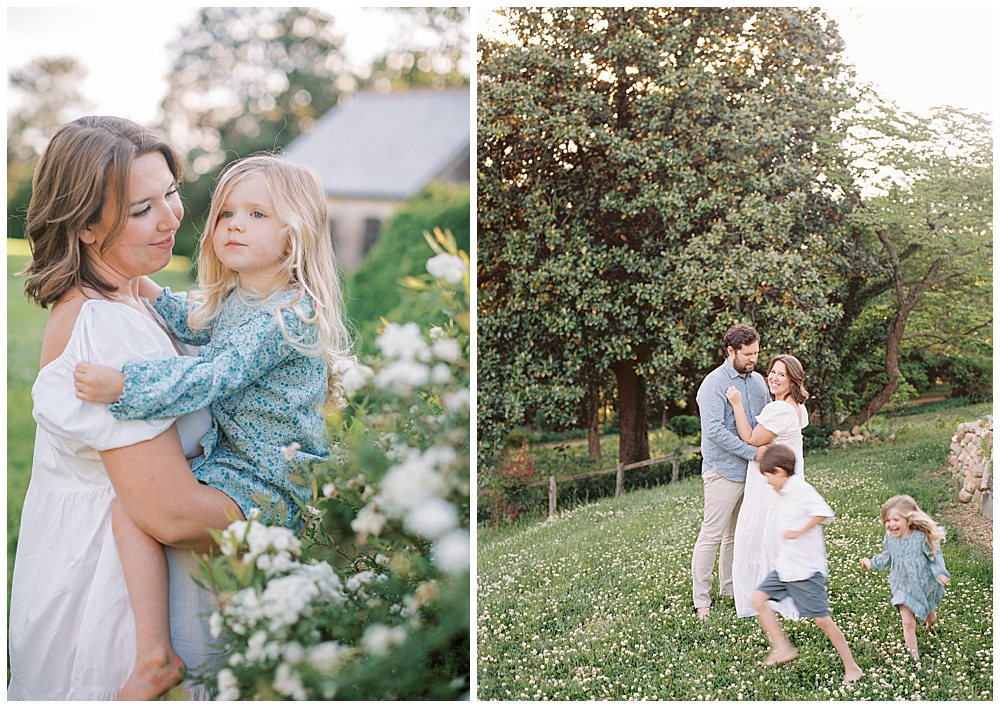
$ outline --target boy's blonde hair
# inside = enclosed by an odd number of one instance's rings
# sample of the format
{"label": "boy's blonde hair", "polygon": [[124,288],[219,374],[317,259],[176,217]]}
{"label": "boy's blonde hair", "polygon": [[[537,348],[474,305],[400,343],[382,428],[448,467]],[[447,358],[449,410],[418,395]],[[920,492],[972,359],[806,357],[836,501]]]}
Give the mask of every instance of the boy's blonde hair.
{"label": "boy's blonde hair", "polygon": [[931,551],[931,560],[938,550],[946,535],[945,530],[922,511],[912,497],[904,494],[891,497],[881,508],[881,520],[884,525],[887,521],[889,513],[894,509],[908,524],[912,528],[922,531],[925,535],[926,542]]}
{"label": "boy's blonde hair", "polygon": [[[214,250],[213,235],[224,202],[235,186],[248,179],[257,178],[265,185],[275,211],[275,216],[284,226],[281,232],[288,242],[288,253],[282,264],[289,285],[299,292],[292,302],[278,306],[275,313],[284,335],[292,346],[307,356],[322,355],[326,364],[328,380],[328,398],[336,397],[339,376],[336,372],[338,362],[350,356],[352,340],[343,320],[343,302],[339,269],[336,263],[327,224],[326,196],[318,176],[310,169],[292,164],[274,155],[260,154],[246,157],[231,164],[224,170],[215,188],[200,247],[198,269],[198,287],[192,294],[193,299],[200,301],[189,314],[189,324],[193,330],[206,330],[219,314],[226,298],[239,284],[239,275],[221,263]],[[315,341],[294,340],[286,330],[279,310],[290,309],[306,324],[315,325],[318,336]],[[308,295],[313,307],[313,316],[309,317],[295,304]]]}

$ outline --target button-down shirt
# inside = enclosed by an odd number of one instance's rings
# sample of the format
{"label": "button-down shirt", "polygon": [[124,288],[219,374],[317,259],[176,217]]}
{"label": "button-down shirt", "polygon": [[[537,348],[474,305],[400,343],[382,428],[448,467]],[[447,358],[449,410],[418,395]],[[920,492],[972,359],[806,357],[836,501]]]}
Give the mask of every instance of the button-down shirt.
{"label": "button-down shirt", "polygon": [[[778,493],[779,498],[775,510],[775,531],[780,539],[775,566],[779,579],[786,582],[806,579],[819,572],[826,578],[828,571],[824,539],[821,526],[834,518],[834,512],[812,485],[806,482],[800,473],[790,476]],[[783,538],[785,531],[797,531],[805,527],[816,516],[827,517],[824,521],[800,536],[792,539]]]}
{"label": "button-down shirt", "polygon": [[730,481],[745,483],[748,461],[755,457],[757,448],[742,441],[737,432],[733,407],[726,398],[726,390],[731,386],[735,386],[741,391],[743,407],[751,428],[756,427],[756,416],[771,399],[764,377],[754,371],[744,377],[739,375],[727,359],[722,365],[706,376],[697,393],[702,435],[701,445],[703,458],[702,471],[712,470]]}

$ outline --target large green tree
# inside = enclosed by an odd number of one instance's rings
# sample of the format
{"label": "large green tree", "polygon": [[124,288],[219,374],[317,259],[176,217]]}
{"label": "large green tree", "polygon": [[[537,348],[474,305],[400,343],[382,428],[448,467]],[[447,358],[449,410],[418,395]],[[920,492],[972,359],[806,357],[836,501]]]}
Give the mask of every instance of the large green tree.
{"label": "large green tree", "polygon": [[534,408],[550,422],[570,422],[589,389],[614,376],[620,427],[620,460],[647,458],[646,404],[687,398],[705,373],[722,360],[721,336],[733,322],[751,322],[762,330],[766,352],[792,351],[808,365],[825,357],[822,332],[840,319],[824,276],[838,247],[831,225],[841,208],[818,182],[833,134],[830,121],[848,100],[839,34],[820,11],[779,8],[752,10],[710,8],[554,9],[504,11],[510,28],[504,40],[481,40],[478,80],[478,209],[479,437],[483,462],[499,449],[506,431]]}
{"label": "large green tree", "polygon": [[844,195],[851,208],[848,232],[860,259],[846,280],[845,298],[855,298],[846,308],[843,360],[853,365],[844,369],[844,384],[838,394],[841,413],[852,423],[863,423],[889,403],[907,382],[900,372],[900,360],[907,347],[933,350],[938,356],[991,355],[992,297],[992,123],[982,116],[951,108],[936,108],[928,118],[899,111],[891,104],[869,95],[858,111],[845,117],[850,135],[849,150],[851,186]]}

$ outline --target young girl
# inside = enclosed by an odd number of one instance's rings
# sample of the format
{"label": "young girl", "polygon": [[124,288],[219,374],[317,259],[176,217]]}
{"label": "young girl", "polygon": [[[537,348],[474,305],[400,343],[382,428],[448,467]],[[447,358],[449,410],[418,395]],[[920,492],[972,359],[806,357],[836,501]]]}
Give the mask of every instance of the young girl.
{"label": "young girl", "polygon": [[881,508],[881,519],[888,531],[883,541],[884,552],[870,559],[862,559],[861,564],[865,569],[890,570],[889,580],[893,595],[891,601],[901,615],[905,642],[913,659],[919,659],[915,630],[916,626],[915,616],[924,621],[928,631],[936,622],[935,610],[945,593],[944,586],[950,583],[950,576],[946,570],[940,544],[945,536],[944,530],[919,508],[913,498],[907,495],[898,495],[889,499]]}
{"label": "young girl", "polygon": [[[78,398],[95,403],[107,403],[117,419],[164,419],[211,406],[213,427],[201,441],[205,452],[190,465],[197,479],[227,493],[246,514],[255,506],[292,528],[302,524],[295,498],[307,499],[310,491],[289,479],[293,465],[329,458],[323,405],[336,387],[336,363],[349,355],[350,339],[342,320],[342,296],[327,226],[325,193],[316,174],[273,156],[258,154],[229,165],[217,184],[200,249],[198,285],[191,302],[144,278],[140,288],[177,340],[201,347],[199,357],[179,357],[128,363],[122,371],[81,362],[75,375]],[[186,669],[171,644],[167,598],[167,570],[161,546],[134,524],[116,503],[111,520],[135,617],[138,647],[136,665],[118,699],[154,699],[180,681]]]}

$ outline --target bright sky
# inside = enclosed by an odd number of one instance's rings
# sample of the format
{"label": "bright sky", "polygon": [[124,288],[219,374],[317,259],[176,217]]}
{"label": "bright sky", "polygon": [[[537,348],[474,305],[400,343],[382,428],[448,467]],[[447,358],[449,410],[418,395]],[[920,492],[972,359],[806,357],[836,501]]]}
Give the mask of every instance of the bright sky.
{"label": "bright sky", "polygon": [[[74,56],[90,71],[83,87],[83,94],[95,104],[94,113],[116,115],[144,123],[151,122],[167,89],[165,78],[172,66],[165,46],[179,36],[180,28],[197,19],[197,6],[140,8],[64,8],[42,7],[7,9],[7,68],[17,67],[38,56]],[[314,5],[335,17],[335,25],[346,37],[345,52],[349,61],[357,65],[364,64],[379,53],[391,38],[393,26],[380,8],[343,7],[330,1]]]}
{"label": "bright sky", "polygon": [[[846,46],[847,57],[855,65],[859,81],[876,83],[883,96],[893,99],[903,110],[925,114],[928,108],[946,104],[993,116],[993,50],[994,20],[992,7],[984,6],[958,8],[920,7],[829,7],[825,10],[837,22]],[[487,11],[481,11],[478,17],[477,33],[493,33],[498,25]]]}

